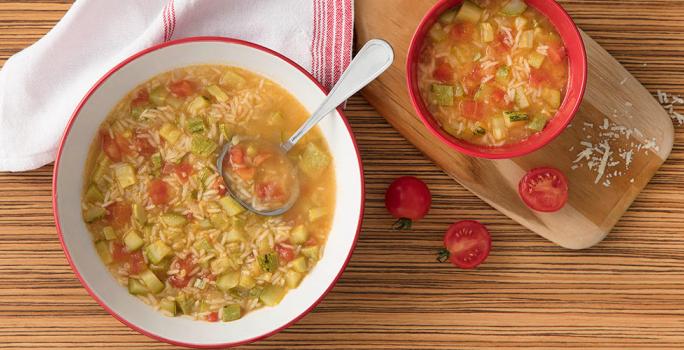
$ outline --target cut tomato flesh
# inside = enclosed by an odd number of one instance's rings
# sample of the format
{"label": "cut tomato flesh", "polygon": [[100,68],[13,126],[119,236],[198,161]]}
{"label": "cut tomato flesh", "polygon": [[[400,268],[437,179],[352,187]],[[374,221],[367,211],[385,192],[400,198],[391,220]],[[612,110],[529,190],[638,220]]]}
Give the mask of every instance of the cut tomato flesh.
{"label": "cut tomato flesh", "polygon": [[488,256],[491,248],[491,238],[488,231],[483,225],[478,222],[469,220],[455,223],[449,227],[444,238],[444,244],[449,253],[449,259],[452,264],[463,269],[471,269],[476,267],[482,263]]}
{"label": "cut tomato flesh", "polygon": [[542,212],[554,212],[560,210],[566,203],[568,199],[568,182],[564,174],[555,168],[546,167],[531,170],[522,178],[519,184],[519,195],[527,206],[534,210]]}

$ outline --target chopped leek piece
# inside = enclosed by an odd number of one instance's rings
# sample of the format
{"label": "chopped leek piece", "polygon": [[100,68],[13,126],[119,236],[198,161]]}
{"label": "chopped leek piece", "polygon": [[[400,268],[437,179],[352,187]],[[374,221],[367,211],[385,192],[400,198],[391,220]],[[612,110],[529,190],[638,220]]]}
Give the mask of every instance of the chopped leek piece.
{"label": "chopped leek piece", "polygon": [[158,240],[146,247],[146,254],[148,258],[153,264],[157,264],[161,262],[165,257],[169,255],[172,251],[170,247],[160,240]]}
{"label": "chopped leek piece", "polygon": [[236,320],[240,318],[241,318],[241,309],[239,304],[229,304],[231,305],[227,305],[222,308],[222,315],[221,320],[225,322]]}
{"label": "chopped leek piece", "polygon": [[219,102],[223,102],[228,101],[229,97],[219,86],[215,85],[212,85],[207,88],[207,92],[213,96]]}
{"label": "chopped leek piece", "polygon": [[94,206],[87,209],[84,215],[84,221],[87,223],[91,223],[104,217],[106,213],[105,209],[99,206]]}
{"label": "chopped leek piece", "polygon": [[301,253],[305,256],[315,261],[318,260],[319,256],[319,247],[317,246],[307,246],[309,247],[304,247],[301,249]]}
{"label": "chopped leek piece", "polygon": [[177,214],[168,213],[161,216],[161,220],[165,225],[173,227],[181,227],[187,224],[187,218],[181,215]]}
{"label": "chopped leek piece", "polygon": [[214,141],[207,137],[202,135],[193,135],[191,145],[191,152],[197,156],[206,157],[210,155],[215,151],[218,146]]}
{"label": "chopped leek piece", "polygon": [[236,201],[229,196],[226,196],[219,199],[219,203],[228,216],[234,216],[240,214],[245,211],[245,208],[244,208]]}
{"label": "chopped leek piece", "polygon": [[291,271],[287,271],[285,278],[286,285],[290,288],[296,288],[300,283],[303,277],[303,276],[300,272],[289,270]]}
{"label": "chopped leek piece", "polygon": [[260,266],[264,271],[269,272],[274,272],[277,270],[279,262],[277,253],[271,252],[270,253],[264,254],[258,257],[258,261]]}
{"label": "chopped leek piece", "polygon": [[130,164],[118,164],[114,170],[114,174],[118,182],[122,189],[124,189],[130,186],[135,184],[136,182],[135,170],[133,168]]}
{"label": "chopped leek piece", "polygon": [[543,130],[547,122],[547,118],[540,116],[533,118],[527,125],[527,128],[534,131],[538,132]]}
{"label": "chopped leek piece", "polygon": [[306,259],[304,256],[300,256],[295,259],[291,261],[291,265],[294,270],[298,272],[306,272],[308,269]]}
{"label": "chopped leek piece", "polygon": [[431,88],[431,94],[433,99],[436,104],[443,106],[453,106],[454,91],[452,86],[447,85],[433,84]]}
{"label": "chopped leek piece", "polygon": [[181,131],[172,124],[168,123],[164,123],[161,127],[159,131],[160,136],[169,143],[171,144],[175,144],[176,142],[180,137],[182,133]]}
{"label": "chopped leek piece", "polygon": [[90,185],[87,190],[85,196],[86,200],[90,201],[91,202],[99,202],[105,199],[101,191],[94,185]]}
{"label": "chopped leek piece", "polygon": [[234,72],[230,71],[226,71],[221,78],[220,81],[221,84],[233,89],[239,89],[243,87],[248,82],[245,78]]}
{"label": "chopped leek piece", "polygon": [[462,22],[466,22],[477,23],[482,15],[483,10],[479,7],[471,2],[466,0],[462,5],[456,16],[456,20]]}
{"label": "chopped leek piece", "polygon": [[517,16],[521,14],[527,9],[527,5],[524,0],[511,0],[505,4],[501,10],[502,13],[509,16]]}
{"label": "chopped leek piece", "polygon": [[329,156],[325,153],[317,146],[313,143],[308,143],[304,151],[300,156],[299,166],[302,171],[306,174],[312,177],[318,176],[322,172],[329,166],[331,160]]}
{"label": "chopped leek piece", "polygon": [[529,118],[527,114],[522,112],[514,111],[503,112],[505,118],[507,118],[510,122],[527,121]]}
{"label": "chopped leek piece", "polygon": [[159,279],[150,269],[144,271],[139,275],[143,283],[147,288],[151,292],[155,294],[160,292],[164,289],[164,285]]}
{"label": "chopped leek piece", "polygon": [[111,240],[115,240],[117,237],[115,230],[111,226],[107,226],[103,228],[102,233],[105,239],[109,241]]}
{"label": "chopped leek piece", "polygon": [[543,62],[544,62],[545,56],[537,52],[532,52],[534,53],[531,53],[528,59],[528,62],[531,67],[538,69],[542,66]]}
{"label": "chopped leek piece", "polygon": [[480,31],[482,39],[482,41],[487,43],[490,42],[494,41],[494,30],[492,24],[491,24],[487,22],[484,22],[480,24]]}
{"label": "chopped leek piece", "polygon": [[201,133],[205,131],[205,127],[204,122],[202,119],[198,118],[194,119],[189,119],[186,126],[187,130],[191,133]]}
{"label": "chopped leek piece", "polygon": [[303,225],[299,225],[295,227],[291,230],[290,237],[290,242],[293,244],[301,244],[305,243],[308,239],[309,235],[307,230]]}
{"label": "chopped leek piece", "polygon": [[143,246],[144,242],[142,238],[134,231],[130,231],[124,235],[123,240],[124,243],[128,251],[131,252],[136,250]]}
{"label": "chopped leek piece", "polygon": [[222,291],[226,292],[233,288],[237,287],[240,281],[241,275],[239,271],[233,271],[221,275],[217,278],[216,282],[216,286]]}
{"label": "chopped leek piece", "polygon": [[265,305],[270,306],[274,306],[278,304],[284,297],[287,290],[285,288],[272,285],[267,285],[264,289],[260,295],[259,298]]}
{"label": "chopped leek piece", "polygon": [[129,278],[128,281],[128,289],[130,294],[136,295],[143,294],[147,294],[149,291],[145,285],[137,279]]}
{"label": "chopped leek piece", "polygon": [[95,244],[95,245],[97,253],[105,264],[109,264],[113,262],[113,258],[110,251],[108,242],[104,241],[100,241]]}

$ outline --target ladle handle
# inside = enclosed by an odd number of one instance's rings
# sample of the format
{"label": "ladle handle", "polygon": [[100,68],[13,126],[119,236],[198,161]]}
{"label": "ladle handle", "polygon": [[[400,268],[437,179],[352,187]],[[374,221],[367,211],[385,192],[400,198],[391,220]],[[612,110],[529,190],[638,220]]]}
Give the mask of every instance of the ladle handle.
{"label": "ladle handle", "polygon": [[393,63],[394,55],[392,48],[386,41],[378,39],[372,39],[365,44],[357,54],[334,87],[319,108],[306,121],[282,146],[283,150],[287,152],[313,127],[350,97],[367,85],[387,69]]}

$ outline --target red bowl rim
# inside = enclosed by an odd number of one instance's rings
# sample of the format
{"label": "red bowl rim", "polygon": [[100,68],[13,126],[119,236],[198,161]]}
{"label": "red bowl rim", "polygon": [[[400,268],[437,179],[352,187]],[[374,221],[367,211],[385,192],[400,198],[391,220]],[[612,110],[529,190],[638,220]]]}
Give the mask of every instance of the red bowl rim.
{"label": "red bowl rim", "polygon": [[109,71],[95,83],[78,105],[72,115],[60,140],[53,171],[52,194],[53,214],[60,243],[71,268],[84,288],[96,302],[118,321],[132,329],[153,339],[177,346],[204,349],[233,347],[243,345],[269,337],[287,328],[312,311],[334,287],[349,263],[356,246],[361,229],[364,211],[365,195],[365,186],[363,166],[358,145],[348,121],[341,108],[337,109],[354,145],[360,171],[360,189],[361,193],[360,200],[360,207],[357,228],[351,248],[342,267],[330,285],[310,307],[284,325],[268,333],[242,341],[217,344],[197,344],[174,341],[149,332],[140,328],[122,317],[104,303],[90,288],[75,266],[65,244],[59,218],[57,200],[57,181],[59,164],[64,144],[79,113],[95,91],[109,78],[122,68],[138,58],[154,51],[170,46],[194,42],[218,42],[242,45],[253,48],[274,56],[293,66],[312,81],[321,91],[327,95],[328,91],[307,71],[298,64],[281,54],[257,44],[239,39],[213,36],[200,36],[180,39],[167,42],[150,47],[128,57]]}
{"label": "red bowl rim", "polygon": [[[458,139],[444,132],[435,119],[427,109],[418,90],[415,68],[417,64],[417,58],[425,36],[426,28],[433,23],[443,11],[464,1],[462,0],[440,0],[430,8],[419,24],[414,33],[408,50],[406,66],[406,79],[408,92],[414,109],[423,123],[429,131],[441,141],[456,150],[470,156],[489,159],[507,159],[523,156],[538,150],[552,141],[568,126],[579,109],[586,89],[587,81],[587,57],[584,42],[577,26],[564,8],[554,0],[541,0],[553,10],[555,15],[560,13],[560,17],[552,17],[541,11],[558,30],[558,22],[572,23],[572,31],[562,38],[565,43],[569,41],[575,45],[581,59],[569,62],[568,86],[573,84],[577,87],[567,91],[562,104],[555,116],[550,120],[554,122],[554,127],[546,129],[525,139],[519,143],[506,145],[506,151],[492,152],[503,148],[476,145]],[[571,96],[573,101],[569,102]],[[530,5],[536,8],[535,4]]]}

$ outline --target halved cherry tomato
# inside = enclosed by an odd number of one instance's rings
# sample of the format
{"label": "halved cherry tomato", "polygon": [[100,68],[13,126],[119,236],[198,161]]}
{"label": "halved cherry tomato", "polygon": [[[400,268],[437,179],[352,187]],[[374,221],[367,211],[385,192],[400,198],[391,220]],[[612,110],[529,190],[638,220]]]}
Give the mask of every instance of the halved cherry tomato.
{"label": "halved cherry tomato", "polygon": [[150,144],[149,140],[146,138],[138,135],[135,139],[135,147],[137,152],[144,157],[147,158],[156,152],[156,148]]}
{"label": "halved cherry tomato", "polygon": [[139,250],[138,250],[130,254],[128,262],[129,262],[129,273],[132,274],[136,275],[145,270],[146,268],[145,262],[141,251]]}
{"label": "halved cherry tomato", "polygon": [[457,23],[453,25],[450,33],[452,38],[456,41],[470,41],[474,32],[474,28],[472,24],[468,23]]}
{"label": "halved cherry tomato", "polygon": [[115,202],[106,208],[107,211],[106,218],[112,227],[118,229],[125,227],[130,221],[132,210],[130,204],[123,202]]}
{"label": "halved cherry tomato", "polygon": [[218,322],[218,312],[212,312],[206,316],[206,320],[209,322]]}
{"label": "halved cherry tomato", "polygon": [[186,97],[191,95],[195,92],[195,88],[191,81],[185,80],[181,80],[170,84],[169,88],[174,95],[181,97]]}
{"label": "halved cherry tomato", "polygon": [[448,260],[455,266],[465,269],[471,269],[476,267],[482,263],[488,257],[491,247],[491,238],[487,229],[479,222],[467,220],[454,223],[448,229],[444,237],[444,243],[445,249],[441,250],[438,259],[441,262]]}
{"label": "halved cherry tomato", "polygon": [[167,183],[160,179],[156,179],[151,181],[148,185],[148,193],[153,204],[158,205],[162,205],[167,204],[170,198],[169,187]]}
{"label": "halved cherry tomato", "polygon": [[423,181],[411,176],[405,176],[397,179],[391,183],[385,194],[385,206],[394,218],[400,219],[392,226],[396,229],[409,229],[413,221],[422,219],[429,211],[431,204],[431,194],[427,186]]}
{"label": "halved cherry tomato", "polygon": [[521,180],[518,188],[520,197],[528,207],[534,210],[542,212],[554,212],[559,210],[566,204],[568,197],[568,182],[564,174],[557,169],[549,167],[531,169]]}
{"label": "halved cherry tomato", "polygon": [[461,115],[465,118],[473,120],[481,120],[483,117],[483,107],[481,102],[476,101],[469,99],[461,101],[459,106],[460,108]]}
{"label": "halved cherry tomato", "polygon": [[285,263],[289,262],[294,259],[294,252],[292,249],[282,246],[278,243],[275,247],[275,249],[279,255],[280,261],[282,261]]}
{"label": "halved cherry tomato", "polygon": [[110,160],[114,162],[118,162],[122,160],[122,155],[118,145],[110,135],[105,131],[101,131],[101,137],[102,141],[101,146],[103,151]]}
{"label": "halved cherry tomato", "polygon": [[433,77],[438,80],[442,82],[448,82],[452,80],[453,80],[454,74],[454,73],[453,69],[449,63],[445,62],[442,63],[437,65],[437,66],[433,73]]}
{"label": "halved cherry tomato", "polygon": [[171,265],[171,270],[178,270],[179,272],[175,274],[170,276],[168,280],[170,284],[177,288],[183,288],[187,286],[192,277],[191,273],[192,273],[195,268],[194,255],[189,255],[184,259],[175,259]]}

